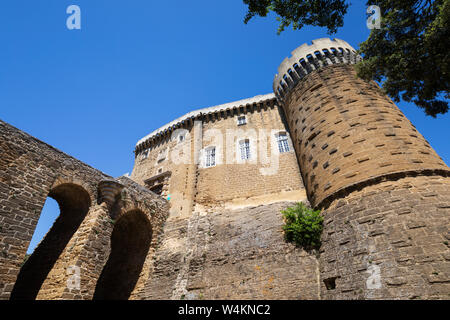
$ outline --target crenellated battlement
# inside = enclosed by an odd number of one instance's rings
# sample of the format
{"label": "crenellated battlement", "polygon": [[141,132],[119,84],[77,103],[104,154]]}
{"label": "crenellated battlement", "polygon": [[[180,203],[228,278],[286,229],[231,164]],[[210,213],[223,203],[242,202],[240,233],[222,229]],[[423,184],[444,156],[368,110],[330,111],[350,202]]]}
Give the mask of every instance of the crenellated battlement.
{"label": "crenellated battlement", "polygon": [[362,59],[356,52],[354,48],[345,41],[338,39],[321,38],[312,41],[312,45],[304,44],[292,51],[290,58],[285,58],[278,68],[278,74],[275,75],[273,83],[273,90],[278,99],[282,100],[287,92],[297,84],[297,82],[313,71],[325,66],[336,64],[354,64]]}
{"label": "crenellated battlement", "polygon": [[[368,299],[405,299],[419,296],[427,298],[443,298],[442,292],[449,291],[425,270],[448,268],[448,262],[436,257],[434,266],[426,262],[420,255],[438,257],[448,253],[447,230],[441,226],[449,226],[450,207],[447,203],[450,195],[450,169],[401,111],[374,81],[367,81],[359,78],[353,65],[361,59],[353,48],[342,40],[319,39],[299,47],[282,62],[275,77],[273,89],[285,113],[309,202],[315,207],[323,209],[324,225],[320,259],[321,297],[328,299],[353,299],[360,294]],[[415,263],[404,270],[401,265],[406,257]]]}

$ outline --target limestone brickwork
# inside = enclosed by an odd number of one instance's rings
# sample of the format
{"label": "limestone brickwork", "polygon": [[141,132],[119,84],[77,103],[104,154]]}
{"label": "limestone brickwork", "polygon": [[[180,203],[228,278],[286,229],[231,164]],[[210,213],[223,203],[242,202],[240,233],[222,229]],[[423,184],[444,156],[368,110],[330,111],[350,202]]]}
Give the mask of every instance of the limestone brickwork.
{"label": "limestone brickwork", "polygon": [[[171,211],[182,216],[188,216],[192,210],[193,206],[193,199],[195,195],[195,185],[197,166],[194,161],[184,161],[179,157],[193,158],[195,153],[194,148],[194,143],[195,135],[190,133],[193,131],[194,123],[185,125],[187,127],[178,129],[178,134],[167,134],[161,137],[150,145],[143,152],[137,153],[131,178],[138,183],[156,192],[159,187],[161,196],[167,199],[170,197],[171,207]],[[180,134],[184,137],[184,141],[179,141]]]}
{"label": "limestone brickwork", "polygon": [[282,230],[283,219],[280,211],[288,206],[292,206],[293,202],[279,202],[270,204],[254,206],[233,210],[220,208],[210,209],[204,212],[194,212],[189,219],[168,220],[165,228],[162,242],[155,257],[154,270],[141,295],[142,299],[262,299],[319,299],[319,264],[315,253],[309,253],[284,241]]}
{"label": "limestone brickwork", "polygon": [[[345,197],[335,201],[323,213],[326,221],[320,257],[321,277],[321,298],[326,299],[449,299],[450,287],[450,252],[449,248],[450,202],[450,179],[438,175],[430,176],[405,177],[381,182],[352,192]],[[335,289],[327,289],[325,284],[328,279],[335,279]]]}
{"label": "limestone brickwork", "polygon": [[[169,199],[171,209],[165,227],[161,245],[156,254],[154,269],[139,296],[143,299],[273,299],[282,297],[288,299],[315,299],[319,298],[318,261],[314,253],[306,252],[284,242],[281,226],[283,222],[280,210],[297,201],[306,201],[306,195],[291,139],[285,122],[284,115],[273,94],[269,94],[194,111],[153,132],[139,141],[136,147],[136,160],[131,178],[143,184],[151,185],[167,172],[162,194]],[[249,139],[251,158],[243,161],[240,157],[239,141]],[[287,136],[289,149],[286,153],[280,151],[275,137],[281,132]],[[211,167],[205,164],[206,149],[215,147],[215,163]],[[245,122],[239,123],[239,117],[245,117]],[[300,267],[302,272],[295,272]]]}
{"label": "limestone brickwork", "polygon": [[[152,185],[163,175],[166,182],[156,182],[164,185],[162,191],[164,197],[170,196],[171,212],[188,218],[195,206],[214,207],[239,207],[248,204],[260,204],[288,200],[305,200],[304,188],[297,161],[282,110],[276,103],[275,95],[265,95],[257,99],[253,98],[215,107],[203,109],[194,114],[189,114],[179,119],[170,130],[166,127],[156,131],[137,143],[135,164],[131,178],[142,184]],[[289,140],[289,152],[279,153],[275,136],[279,133],[285,133]],[[242,162],[240,158],[239,142],[243,139],[249,139],[251,158]],[[211,147],[216,147],[215,165],[209,167],[205,166],[205,150]],[[245,124],[238,124],[238,118],[245,116]],[[184,137],[180,142],[180,136]]]}
{"label": "limestone brickwork", "polygon": [[[220,203],[236,204],[241,200],[243,204],[247,199],[264,195],[269,198],[272,194],[275,201],[283,195],[291,196],[293,200],[304,200],[304,189],[291,140],[289,152],[279,153],[278,149],[272,150],[271,143],[276,147],[275,133],[287,131],[282,119],[279,107],[271,101],[268,105],[261,106],[259,110],[255,108],[248,112],[241,114],[246,116],[246,125],[236,126],[236,119],[240,114],[236,116],[204,123],[203,128],[203,149],[218,142],[224,145],[222,164],[218,164],[210,168],[200,167],[198,173],[196,203],[205,206],[216,206]],[[240,161],[238,145],[241,139],[250,139],[251,160]],[[263,163],[261,152],[267,154],[267,162]],[[214,133],[211,137],[206,137],[206,133],[210,130]],[[234,163],[229,163],[226,158],[235,159]],[[270,157],[272,153],[276,153],[273,162]],[[260,134],[260,130],[266,134]]]}

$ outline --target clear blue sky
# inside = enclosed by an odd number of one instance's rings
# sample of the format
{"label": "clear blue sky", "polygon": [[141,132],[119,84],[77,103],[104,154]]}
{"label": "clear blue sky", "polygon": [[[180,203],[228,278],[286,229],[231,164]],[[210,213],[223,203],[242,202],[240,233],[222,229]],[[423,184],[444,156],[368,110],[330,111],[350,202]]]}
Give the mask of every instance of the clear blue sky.
{"label": "clear blue sky", "polygon": [[[313,39],[328,36],[325,29],[308,27],[300,31],[287,30],[278,36],[276,32],[278,24],[274,16],[253,19],[246,26],[243,22],[247,7],[240,0],[226,1],[167,1],[45,0],[11,1],[3,0],[0,4],[0,115],[1,119],[112,176],[119,176],[133,169],[133,148],[138,139],[175,118],[194,109],[215,105],[271,92],[273,78],[279,64],[296,47]],[[446,162],[450,163],[449,116],[428,117],[414,105],[402,102],[397,104]],[[356,48],[368,37],[364,1],[353,1],[345,20],[345,25],[333,37],[344,39]],[[66,8],[73,3],[81,8],[82,30],[68,30],[66,26]],[[47,229],[52,220],[48,218],[40,236],[33,240],[31,248]],[[43,210],[58,215],[54,205],[52,210]]]}

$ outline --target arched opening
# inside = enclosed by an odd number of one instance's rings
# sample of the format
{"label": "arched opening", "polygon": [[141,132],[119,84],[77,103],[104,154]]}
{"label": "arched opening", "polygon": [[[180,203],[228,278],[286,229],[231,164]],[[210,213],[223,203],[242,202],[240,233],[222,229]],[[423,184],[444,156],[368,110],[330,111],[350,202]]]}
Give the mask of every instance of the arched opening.
{"label": "arched opening", "polygon": [[109,258],[105,265],[97,283],[93,299],[96,300],[128,300],[135,287],[150,247],[152,235],[152,230],[150,222],[144,213],[138,210],[134,210],[125,214],[117,220],[114,226],[111,237],[111,250]]}
{"label": "arched opening", "polygon": [[51,190],[48,196],[58,202],[60,214],[44,238],[33,252],[24,263],[20,270],[10,298],[12,300],[31,300],[35,299],[43,283],[62,252],[84,219],[90,207],[90,197],[86,190],[79,186],[72,184],[62,184]]}
{"label": "arched opening", "polygon": [[27,255],[26,260],[32,254],[41,241],[45,236],[51,228],[60,213],[59,205],[58,205],[57,201],[50,197],[47,197],[43,207],[37,224],[27,250]]}

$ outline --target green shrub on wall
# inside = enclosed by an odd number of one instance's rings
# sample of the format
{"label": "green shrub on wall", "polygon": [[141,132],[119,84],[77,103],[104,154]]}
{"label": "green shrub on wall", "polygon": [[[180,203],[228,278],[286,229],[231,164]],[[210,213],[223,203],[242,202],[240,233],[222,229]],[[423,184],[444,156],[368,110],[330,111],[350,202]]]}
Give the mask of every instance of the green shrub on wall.
{"label": "green shrub on wall", "polygon": [[306,206],[301,202],[293,206],[281,211],[285,221],[283,228],[285,239],[286,241],[295,243],[296,245],[308,250],[311,249],[318,249],[321,243],[320,238],[323,228],[323,218],[320,210],[314,210]]}

